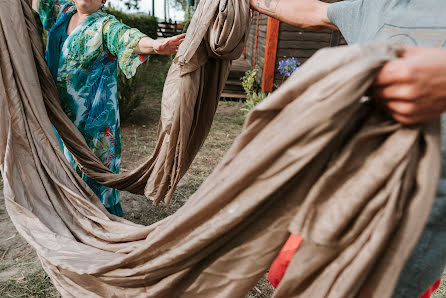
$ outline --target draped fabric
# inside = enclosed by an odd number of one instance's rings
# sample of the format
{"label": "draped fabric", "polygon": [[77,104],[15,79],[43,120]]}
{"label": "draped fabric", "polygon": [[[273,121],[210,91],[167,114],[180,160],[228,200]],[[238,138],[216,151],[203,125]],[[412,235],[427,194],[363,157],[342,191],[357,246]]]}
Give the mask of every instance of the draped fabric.
{"label": "draped fabric", "polygon": [[[322,50],[308,61],[278,90],[256,108],[249,116],[242,132],[224,158],[198,190],[177,213],[150,226],[140,226],[107,213],[97,197],[71,168],[60,149],[45,109],[45,98],[53,94],[48,85],[39,81],[39,75],[47,73],[34,38],[35,28],[29,3],[24,0],[0,0],[0,167],[3,178],[6,208],[17,230],[36,250],[45,270],[60,293],[68,297],[243,297],[266,271],[291,233],[301,235],[303,240],[274,295],[278,297],[351,297],[362,291],[377,297],[390,297],[404,263],[422,231],[433,202],[440,168],[439,123],[434,122],[414,127],[404,127],[390,119],[372,104],[361,99],[381,65],[396,56],[399,51],[385,46],[356,46]],[[183,50],[174,71],[185,71],[199,67],[202,81],[209,65],[198,63],[209,48],[194,38],[206,31],[204,39],[214,38],[200,20],[187,45],[187,50],[197,45],[202,54],[196,55],[194,51]],[[54,114],[60,128],[67,124]],[[78,132],[66,129],[65,133],[71,138]],[[201,1],[204,6],[217,2]],[[198,12],[199,19],[205,11]]]}
{"label": "draped fabric", "polygon": [[[82,171],[90,178],[106,186],[145,195],[157,203],[163,200],[168,204],[171,200],[175,187],[190,165],[204,141],[210,129],[217,106],[218,100],[225,84],[232,61],[242,54],[249,21],[249,0],[208,0],[201,2],[195,13],[189,28],[186,39],[180,47],[176,58],[169,71],[163,92],[161,118],[159,123],[158,142],[152,155],[140,166],[132,171],[116,175],[101,163],[86,146],[83,136],[72,132],[77,130],[61,111],[58,95],[50,79],[50,75],[42,65],[39,73],[42,87],[45,91],[44,100],[51,120]],[[39,54],[37,60],[40,65],[44,63]],[[37,35],[31,38],[36,39]]]}

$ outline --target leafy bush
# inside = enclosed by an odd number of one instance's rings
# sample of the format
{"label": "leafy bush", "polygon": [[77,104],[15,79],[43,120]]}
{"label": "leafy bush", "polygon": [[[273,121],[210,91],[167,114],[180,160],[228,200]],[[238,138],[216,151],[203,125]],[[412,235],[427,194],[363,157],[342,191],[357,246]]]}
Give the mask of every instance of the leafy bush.
{"label": "leafy bush", "polygon": [[267,97],[270,95],[262,91],[258,91],[260,92],[253,92],[249,94],[243,106],[240,110],[246,115],[256,106]]}
{"label": "leafy bush", "polygon": [[252,93],[255,92],[258,87],[257,84],[256,77],[259,70],[260,69],[256,66],[254,69],[246,71],[244,76],[241,79],[243,88],[248,96]]}
{"label": "leafy bush", "polygon": [[257,83],[256,77],[259,70],[257,66],[254,69],[247,71],[241,79],[243,87],[247,95],[247,98],[243,106],[240,110],[246,115],[259,103],[269,95],[262,91],[258,91],[259,87]]}
{"label": "leafy bush", "polygon": [[124,122],[129,119],[136,108],[138,108],[146,97],[150,96],[154,96],[161,99],[164,84],[168,71],[172,61],[172,56],[162,56],[154,55],[150,57],[150,60],[139,66],[139,67],[134,77],[128,80],[120,70],[119,76],[118,89],[118,97],[121,121]]}
{"label": "leafy bush", "polygon": [[[128,80],[121,71],[119,74],[118,87],[118,97],[120,116],[122,121],[126,120],[130,117],[132,113],[141,103],[144,98],[145,94],[145,89],[137,90],[141,76],[136,76]],[[144,66],[140,66],[141,69]]]}
{"label": "leafy bush", "polygon": [[118,10],[108,7],[107,6],[106,10],[109,14],[114,15],[118,20],[131,27],[139,29],[143,33],[154,39],[158,38],[157,37],[158,23],[156,18],[152,16],[139,14],[128,14]]}

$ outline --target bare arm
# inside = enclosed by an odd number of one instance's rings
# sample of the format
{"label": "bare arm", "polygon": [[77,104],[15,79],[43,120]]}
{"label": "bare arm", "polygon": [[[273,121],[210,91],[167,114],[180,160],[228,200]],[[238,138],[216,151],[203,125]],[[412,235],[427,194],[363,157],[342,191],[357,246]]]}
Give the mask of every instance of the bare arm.
{"label": "bare arm", "polygon": [[338,28],[328,19],[327,12],[328,6],[331,4],[322,2],[318,0],[250,0],[251,8],[269,16],[278,19],[283,22],[293,26],[308,29],[318,30],[327,28],[336,29]]}
{"label": "bare arm", "polygon": [[180,45],[184,40],[186,34],[181,34],[173,37],[160,39],[155,40],[149,37],[145,37],[140,40],[137,46],[134,51],[135,53],[140,54],[161,54],[159,55],[176,54],[177,50]]}

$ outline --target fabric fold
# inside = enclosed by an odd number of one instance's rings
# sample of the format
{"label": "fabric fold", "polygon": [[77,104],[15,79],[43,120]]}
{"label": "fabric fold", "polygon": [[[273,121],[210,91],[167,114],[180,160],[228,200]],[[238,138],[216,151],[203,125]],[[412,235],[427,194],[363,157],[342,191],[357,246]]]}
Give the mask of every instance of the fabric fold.
{"label": "fabric fold", "polygon": [[[36,40],[37,35],[29,2],[25,0],[0,0],[0,168],[4,182],[5,206],[17,230],[37,252],[43,267],[63,297],[243,297],[265,273],[292,232],[303,236],[303,242],[294,256],[276,292],[274,297],[350,297],[371,289],[376,297],[391,297],[397,278],[427,219],[434,197],[440,164],[439,125],[437,121],[407,128],[396,123],[374,105],[361,99],[381,65],[398,56],[398,50],[382,45],[354,46],[322,50],[309,60],[275,92],[263,102],[249,115],[242,132],[224,158],[197,191],[175,214],[147,227],[135,224],[108,214],[99,200],[80,177],[72,170],[60,149],[45,108],[45,97],[53,96],[50,88],[42,88],[39,74],[46,73]],[[213,57],[192,76],[202,77],[206,72],[225,71]],[[55,102],[47,101],[47,108],[53,110],[51,120],[61,127],[71,127],[53,113],[63,113]],[[197,120],[191,127],[193,139],[202,137],[201,122]],[[186,159],[198,149],[197,143],[187,143]],[[143,188],[145,184],[136,177],[127,185]],[[207,53],[209,49],[200,41],[198,50]],[[202,111],[216,107],[202,104],[197,110]],[[209,94],[200,84],[199,94]],[[181,66],[174,66],[171,71],[180,72]],[[169,179],[161,180],[161,185],[167,185]],[[212,2],[202,1],[204,7]]]}

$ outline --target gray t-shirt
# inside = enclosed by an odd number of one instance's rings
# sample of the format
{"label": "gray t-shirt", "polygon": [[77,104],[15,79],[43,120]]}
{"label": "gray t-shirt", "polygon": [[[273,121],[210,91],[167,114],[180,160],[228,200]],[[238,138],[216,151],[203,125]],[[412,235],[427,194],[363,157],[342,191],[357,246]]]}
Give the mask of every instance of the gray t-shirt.
{"label": "gray t-shirt", "polygon": [[[446,48],[446,1],[442,0],[346,0],[329,5],[328,11],[328,17],[332,23],[338,27],[349,44],[360,43],[365,43],[373,41],[379,41],[408,46],[442,47]],[[443,128],[442,135],[442,181],[440,181],[439,194],[446,195],[446,129]],[[446,114],[442,116],[442,127],[446,128]]]}

